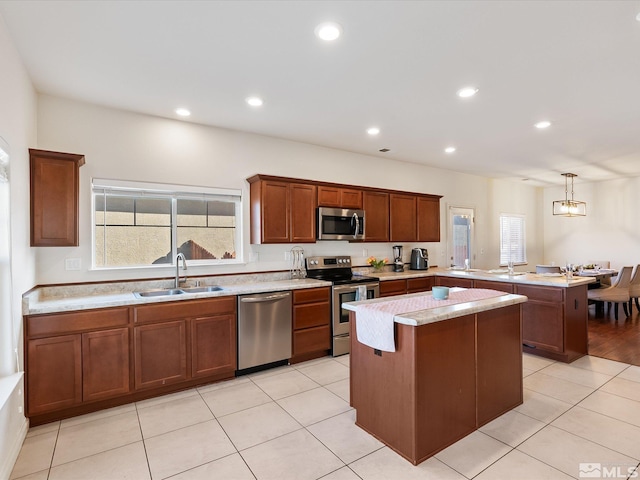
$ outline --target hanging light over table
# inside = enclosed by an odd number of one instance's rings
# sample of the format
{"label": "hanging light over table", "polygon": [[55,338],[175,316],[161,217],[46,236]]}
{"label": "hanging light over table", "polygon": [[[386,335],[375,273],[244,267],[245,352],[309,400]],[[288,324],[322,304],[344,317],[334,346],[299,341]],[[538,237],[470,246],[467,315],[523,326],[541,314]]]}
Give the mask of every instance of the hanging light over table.
{"label": "hanging light over table", "polygon": [[[581,201],[574,200],[574,192],[573,190],[574,182],[573,178],[578,176],[572,173],[564,173],[562,174],[565,178],[565,199],[556,201],[553,202],[553,216],[560,216],[570,217],[579,216],[586,216],[586,203]],[[571,197],[569,200],[568,189],[568,179],[571,178]]]}

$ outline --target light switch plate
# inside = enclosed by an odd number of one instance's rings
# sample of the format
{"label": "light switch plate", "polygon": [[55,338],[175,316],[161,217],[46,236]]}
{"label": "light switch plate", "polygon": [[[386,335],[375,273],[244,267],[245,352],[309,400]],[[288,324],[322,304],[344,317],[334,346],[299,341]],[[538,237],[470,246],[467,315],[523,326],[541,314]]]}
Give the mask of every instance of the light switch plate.
{"label": "light switch plate", "polygon": [[81,258],[68,258],[66,259],[65,260],[65,270],[69,271],[74,270],[81,270]]}

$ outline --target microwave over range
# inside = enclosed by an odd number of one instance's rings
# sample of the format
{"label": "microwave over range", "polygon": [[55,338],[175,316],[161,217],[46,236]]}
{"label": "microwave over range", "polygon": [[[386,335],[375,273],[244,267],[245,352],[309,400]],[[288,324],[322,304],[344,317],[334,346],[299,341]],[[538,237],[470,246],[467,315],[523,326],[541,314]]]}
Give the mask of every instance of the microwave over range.
{"label": "microwave over range", "polygon": [[317,240],[348,240],[352,241],[365,239],[365,214],[364,210],[356,209],[347,209],[320,207],[317,210]]}

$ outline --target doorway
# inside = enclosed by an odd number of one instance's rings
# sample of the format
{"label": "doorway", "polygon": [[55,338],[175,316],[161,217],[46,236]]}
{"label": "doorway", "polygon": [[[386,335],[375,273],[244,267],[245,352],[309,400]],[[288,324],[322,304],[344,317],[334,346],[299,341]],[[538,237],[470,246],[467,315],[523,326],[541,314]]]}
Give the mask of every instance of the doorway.
{"label": "doorway", "polygon": [[473,208],[448,206],[448,233],[447,254],[449,266],[458,267],[465,267],[465,260],[468,260],[469,267],[472,267],[475,259],[473,252],[475,210]]}

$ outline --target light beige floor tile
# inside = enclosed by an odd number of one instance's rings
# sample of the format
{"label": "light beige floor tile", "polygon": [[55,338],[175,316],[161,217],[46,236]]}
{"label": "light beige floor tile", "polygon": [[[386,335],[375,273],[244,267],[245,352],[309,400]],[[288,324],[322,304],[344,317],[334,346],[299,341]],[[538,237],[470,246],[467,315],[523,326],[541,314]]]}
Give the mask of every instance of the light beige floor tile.
{"label": "light beige floor tile", "polygon": [[241,454],[249,467],[258,479],[297,480],[315,480],[344,466],[342,462],[306,430],[302,429],[242,451]]}
{"label": "light beige floor tile", "polygon": [[583,368],[596,372],[614,376],[626,369],[629,365],[625,363],[615,361],[598,357],[586,355],[576,360],[570,364],[572,367]]}
{"label": "light beige floor tile", "polygon": [[513,450],[500,459],[474,478],[474,480],[570,480],[573,478],[558,470],[517,450]]}
{"label": "light beige floor tile", "polygon": [[218,419],[222,427],[237,449],[242,450],[302,428],[303,427],[278,405],[274,402],[265,404],[222,417]]}
{"label": "light beige floor tile", "polygon": [[634,400],[640,401],[640,383],[617,376],[600,388],[600,390]]}
{"label": "light beige floor tile", "polygon": [[636,426],[640,426],[640,402],[601,391],[597,390],[577,405]]}
{"label": "light beige floor tile", "polygon": [[528,389],[523,390],[524,403],[513,410],[545,423],[549,423],[573,406],[571,404],[557,399]]}
{"label": "light beige floor tile", "polygon": [[45,433],[56,432],[59,430],[61,421],[52,422],[34,427],[30,427],[28,431],[26,436],[27,438]]}
{"label": "light beige floor tile", "polygon": [[321,477],[321,480],[361,480],[347,465],[325,476]]}
{"label": "light beige floor tile", "polygon": [[490,437],[479,431],[475,431],[435,455],[436,458],[448,466],[461,473],[468,478],[472,478],[510,451],[511,447]]}
{"label": "light beige floor tile", "polygon": [[249,374],[246,376],[251,380],[257,378],[266,377],[283,373],[287,372],[291,370],[296,369],[291,365],[285,365],[276,367]]}
{"label": "light beige floor tile", "polygon": [[512,447],[517,446],[529,437],[544,427],[547,424],[513,410],[506,413],[489,423],[480,428],[480,431]]}
{"label": "light beige floor tile", "polygon": [[334,393],[340,397],[347,402],[350,402],[350,382],[348,378],[347,379],[341,380],[337,382],[325,385],[325,388]]}
{"label": "light beige floor tile", "polygon": [[526,368],[523,368],[523,378],[536,372],[534,371],[536,370],[531,370]]}
{"label": "light beige floor tile", "polygon": [[630,380],[636,382],[640,382],[640,367],[636,366],[630,366],[619,374],[617,378],[622,378],[628,380]]}
{"label": "light beige floor tile", "polygon": [[334,394],[322,387],[281,399],[278,402],[287,412],[303,425],[307,426],[344,412],[350,409],[349,404]]}
{"label": "light beige floor tile", "polygon": [[226,480],[255,480],[254,476],[238,453],[235,453],[220,459],[186,471],[170,478],[173,480],[211,480],[215,479]]}
{"label": "light beige floor tile", "polygon": [[589,387],[555,377],[537,372],[528,376],[523,379],[523,387],[553,397],[571,404],[576,404],[594,391],[594,388]]}
{"label": "light beige floor tile", "polygon": [[308,427],[308,430],[346,464],[348,464],[371,453],[376,450],[382,448],[384,445],[362,429],[355,425],[355,410],[351,410],[344,413],[315,424]]}
{"label": "light beige floor tile", "polygon": [[129,479],[142,480],[151,478],[149,472],[144,446],[141,441],[77,460],[52,468],[50,473],[49,480],[108,480]]}
{"label": "light beige floor tile", "polygon": [[311,366],[326,362],[333,361],[335,361],[333,357],[329,356],[326,356],[314,359],[305,362],[297,363],[293,365],[292,366],[297,369],[305,368]]}
{"label": "light beige floor tile", "polygon": [[346,366],[336,361],[329,361],[297,369],[302,373],[321,385],[325,385],[345,379],[349,377],[349,367]]}
{"label": "light beige floor tile", "polygon": [[634,466],[638,463],[633,459],[595,443],[552,426],[547,426],[523,443],[517,449],[573,477],[578,479],[580,463],[601,463],[623,465],[625,469],[629,464]]}
{"label": "light beige floor tile", "polygon": [[556,362],[555,361],[541,357],[529,354],[523,353],[523,367],[532,370],[536,371],[546,367]]}
{"label": "light beige floor tile", "polygon": [[635,426],[599,413],[576,406],[555,420],[551,425],[557,427],[598,444],[640,461],[640,427]]}
{"label": "light beige floor tile", "polygon": [[48,480],[49,474],[49,469],[38,472],[32,474],[17,478],[16,480]]}
{"label": "light beige floor tile", "polygon": [[138,410],[149,407],[158,405],[164,403],[171,402],[176,400],[198,395],[198,392],[195,388],[187,390],[148,399],[136,402],[136,407]]}
{"label": "light beige floor tile", "polygon": [[201,394],[231,386],[234,386],[243,383],[247,383],[252,381],[246,376],[242,376],[229,380],[227,380],[206,385],[197,387],[197,391]]}
{"label": "light beige floor tile", "polygon": [[23,444],[12,472],[10,478],[16,478],[24,476],[50,468],[58,434],[57,430],[26,438]]}
{"label": "light beige floor tile", "polygon": [[53,466],[59,465],[85,457],[96,454],[142,440],[137,413],[134,411],[103,418],[60,429],[53,460]]}
{"label": "light beige floor tile", "polygon": [[203,398],[215,416],[218,417],[233,413],[262,404],[272,402],[271,398],[252,382],[247,382],[221,389],[208,392],[201,394]]}
{"label": "light beige floor tile", "polygon": [[552,376],[558,378],[582,385],[595,389],[603,385],[614,376],[596,372],[591,370],[574,367],[566,364],[556,363],[540,370],[539,373]]}
{"label": "light beige floor tile", "polygon": [[147,439],[145,443],[149,465],[153,480],[161,479],[192,469],[236,452],[236,450],[216,420],[208,421]]}
{"label": "light beige floor tile", "polygon": [[214,419],[213,415],[200,395],[195,395],[166,402],[145,408],[139,410],[138,415],[144,438],[148,438],[174,430]]}
{"label": "light beige floor tile", "polygon": [[259,387],[268,395],[275,400],[299,393],[319,387],[319,384],[312,380],[295,369],[290,369],[284,373],[263,377],[257,377],[252,380]]}
{"label": "light beige floor tile", "polygon": [[350,355],[348,354],[344,355],[342,355],[334,358],[335,361],[339,362],[348,367],[350,366]]}
{"label": "light beige floor tile", "polygon": [[83,415],[62,420],[60,427],[62,429],[88,422],[105,418],[130,412],[135,412],[136,408],[134,403],[133,403],[98,411]]}
{"label": "light beige floor tile", "polygon": [[465,480],[465,477],[441,462],[434,457],[430,458],[416,466],[411,463],[387,447],[384,447],[369,455],[368,455],[348,466],[363,480],[388,480],[392,479],[405,480]]}

